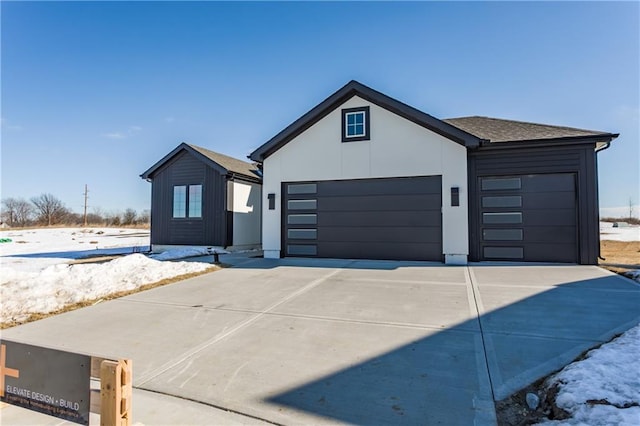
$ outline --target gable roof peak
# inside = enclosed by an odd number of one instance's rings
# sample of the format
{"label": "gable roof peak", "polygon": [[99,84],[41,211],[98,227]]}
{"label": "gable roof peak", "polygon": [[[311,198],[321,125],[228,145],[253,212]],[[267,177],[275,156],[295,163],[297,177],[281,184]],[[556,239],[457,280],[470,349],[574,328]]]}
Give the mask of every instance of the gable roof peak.
{"label": "gable roof peak", "polygon": [[256,164],[244,161],[192,144],[185,142],[181,142],[177,147],[146,171],[140,175],[144,179],[150,178],[156,171],[182,151],[186,151],[215,169],[224,174],[240,175],[251,179],[257,181],[261,180],[261,175]]}
{"label": "gable roof peak", "polygon": [[315,107],[299,118],[275,136],[255,150],[248,157],[259,163],[275,152],[351,98],[356,95],[399,116],[437,133],[464,146],[475,147],[479,145],[481,139],[467,132],[375,90],[355,80],[351,80]]}

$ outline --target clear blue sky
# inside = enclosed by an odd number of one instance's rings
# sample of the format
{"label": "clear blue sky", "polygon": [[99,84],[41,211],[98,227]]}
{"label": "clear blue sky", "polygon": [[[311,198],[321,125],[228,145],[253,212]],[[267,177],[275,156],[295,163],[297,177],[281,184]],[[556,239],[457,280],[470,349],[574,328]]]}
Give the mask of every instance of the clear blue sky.
{"label": "clear blue sky", "polygon": [[640,92],[639,3],[540,2],[454,3],[370,3],[64,2],[22,3],[1,1],[2,44],[2,94],[1,197],[32,197],[48,191],[60,198],[74,211],[82,211],[84,183],[90,186],[89,206],[107,211],[150,208],[150,185],[138,176],[184,140],[241,159],[352,78],[439,118],[481,115],[621,133],[610,149],[599,154],[601,207],[625,206],[631,197],[639,203],[639,102]]}

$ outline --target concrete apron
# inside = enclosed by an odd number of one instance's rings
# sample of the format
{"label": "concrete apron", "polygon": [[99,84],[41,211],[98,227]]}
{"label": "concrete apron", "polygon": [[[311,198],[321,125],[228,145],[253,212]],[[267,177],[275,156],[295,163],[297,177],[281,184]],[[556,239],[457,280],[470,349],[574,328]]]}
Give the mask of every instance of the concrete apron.
{"label": "concrete apron", "polygon": [[[448,267],[426,263],[288,259],[282,260],[254,259],[228,269],[4,331],[4,338],[94,354],[134,359],[134,384],[138,393],[146,392],[137,411],[134,399],[134,421],[149,424],[174,424],[160,408],[160,397],[175,396],[187,406],[195,400],[204,403],[202,410],[184,410],[183,423],[197,424],[270,422],[288,424],[354,423],[359,424],[401,423],[414,424],[496,424],[493,402],[558,369],[585,350],[607,340],[639,322],[640,286],[595,267],[569,266],[474,265],[470,267]],[[216,407],[250,416],[220,417]]]}

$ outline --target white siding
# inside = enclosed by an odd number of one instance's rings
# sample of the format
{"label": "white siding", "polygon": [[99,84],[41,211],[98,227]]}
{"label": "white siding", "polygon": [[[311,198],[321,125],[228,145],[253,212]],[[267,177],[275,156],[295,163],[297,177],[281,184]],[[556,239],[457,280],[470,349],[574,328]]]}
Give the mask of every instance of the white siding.
{"label": "white siding", "polygon": [[[264,162],[263,193],[266,201],[267,194],[276,193],[276,210],[263,210],[263,247],[266,257],[278,257],[281,249],[281,183],[295,181],[442,175],[443,215],[443,249],[446,259],[453,263],[460,263],[468,254],[467,159],[466,148],[457,143],[360,98],[355,96],[267,158]],[[341,138],[341,108],[370,106],[371,139],[366,141],[342,143]],[[460,188],[460,207],[451,207],[450,189],[453,185]]]}
{"label": "white siding", "polygon": [[256,246],[260,245],[261,239],[261,185],[257,184],[238,181],[230,182],[232,198],[233,226],[233,247],[237,248],[245,246]]}

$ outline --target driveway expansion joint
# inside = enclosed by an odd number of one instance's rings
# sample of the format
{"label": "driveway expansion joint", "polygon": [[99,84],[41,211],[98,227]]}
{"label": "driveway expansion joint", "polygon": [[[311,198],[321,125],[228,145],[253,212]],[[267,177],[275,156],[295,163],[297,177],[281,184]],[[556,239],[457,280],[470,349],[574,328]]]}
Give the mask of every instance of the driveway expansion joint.
{"label": "driveway expansion joint", "polygon": [[257,420],[269,424],[280,426],[284,426],[284,425],[265,418],[263,418],[246,413],[226,407],[219,405],[183,396],[173,394],[139,386],[133,386],[134,389],[142,390],[148,392],[166,396],[183,400],[195,403],[231,413],[240,415],[247,418]]}
{"label": "driveway expansion joint", "polygon": [[333,276],[339,273],[343,269],[337,268],[331,272],[317,279],[288,295],[252,317],[242,321],[231,329],[204,342],[185,352],[176,359],[168,362],[157,369],[139,378],[137,386],[142,386],[170,369],[178,365],[207,348],[245,328],[256,321],[260,318],[279,306],[299,296],[326,281]]}
{"label": "driveway expansion joint", "polygon": [[487,346],[488,344],[486,340],[481,318],[485,313],[484,307],[480,298],[479,289],[472,270],[470,266],[465,267],[467,278],[470,284],[476,308],[477,318],[481,338],[484,362],[484,366],[486,367],[492,399],[494,402],[496,399],[491,369],[490,370]]}

